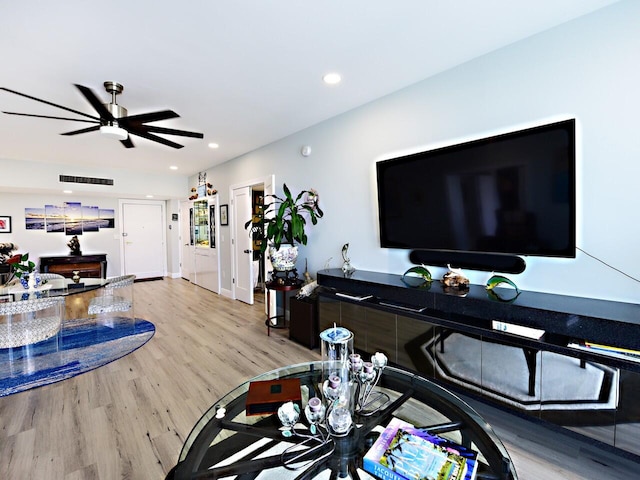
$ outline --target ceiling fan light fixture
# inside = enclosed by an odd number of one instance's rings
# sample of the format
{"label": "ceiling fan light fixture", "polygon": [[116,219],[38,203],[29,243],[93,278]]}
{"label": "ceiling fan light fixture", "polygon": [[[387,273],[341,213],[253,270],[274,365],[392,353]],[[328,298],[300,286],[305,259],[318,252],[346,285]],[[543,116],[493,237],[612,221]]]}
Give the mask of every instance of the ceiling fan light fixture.
{"label": "ceiling fan light fixture", "polygon": [[126,140],[128,137],[128,131],[118,126],[108,125],[101,125],[100,130],[101,134],[107,137],[112,138],[119,140]]}

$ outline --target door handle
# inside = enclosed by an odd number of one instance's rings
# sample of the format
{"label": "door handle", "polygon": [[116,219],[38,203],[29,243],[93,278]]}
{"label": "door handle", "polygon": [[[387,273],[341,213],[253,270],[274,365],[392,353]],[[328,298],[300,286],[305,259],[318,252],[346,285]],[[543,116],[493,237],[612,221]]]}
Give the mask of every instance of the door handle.
{"label": "door handle", "polygon": [[243,253],[247,253],[247,254],[251,253],[251,250],[247,249],[243,251],[245,252]]}

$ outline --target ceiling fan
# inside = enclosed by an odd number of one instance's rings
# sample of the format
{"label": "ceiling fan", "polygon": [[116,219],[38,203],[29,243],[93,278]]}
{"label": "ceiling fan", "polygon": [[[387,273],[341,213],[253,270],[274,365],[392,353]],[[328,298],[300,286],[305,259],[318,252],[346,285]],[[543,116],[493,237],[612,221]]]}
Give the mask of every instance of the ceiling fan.
{"label": "ceiling fan", "polygon": [[100,116],[95,116],[9,89],[0,86],[0,89],[18,95],[86,117],[92,120],[2,111],[6,114],[42,118],[93,123],[93,126],[60,134],[68,136],[97,131],[106,136],[118,139],[127,148],[135,147],[129,135],[134,135],[178,149],[184,146],[155,134],[175,135],[186,137],[201,138],[205,136],[201,133],[179,130],[150,125],[146,123],[180,117],[173,110],[165,110],[129,116],[126,108],[117,104],[116,98],[124,89],[122,84],[108,80],[103,84],[107,92],[111,94],[111,103],[103,103],[94,93],[91,89],[81,85],[75,85]]}

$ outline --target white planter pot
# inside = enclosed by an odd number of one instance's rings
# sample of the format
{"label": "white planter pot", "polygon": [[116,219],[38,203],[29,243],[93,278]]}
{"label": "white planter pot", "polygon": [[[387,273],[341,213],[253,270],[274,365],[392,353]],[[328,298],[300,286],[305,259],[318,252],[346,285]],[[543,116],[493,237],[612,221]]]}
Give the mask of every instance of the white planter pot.
{"label": "white planter pot", "polygon": [[269,247],[269,256],[274,270],[281,271],[289,271],[294,269],[298,254],[298,247],[293,245],[284,244],[278,249],[272,246]]}

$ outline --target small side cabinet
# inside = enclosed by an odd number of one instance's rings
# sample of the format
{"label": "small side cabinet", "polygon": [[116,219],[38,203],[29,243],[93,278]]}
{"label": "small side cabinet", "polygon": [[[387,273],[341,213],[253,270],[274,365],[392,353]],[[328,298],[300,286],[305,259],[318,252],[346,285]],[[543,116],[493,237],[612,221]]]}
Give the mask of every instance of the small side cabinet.
{"label": "small side cabinet", "polygon": [[318,312],[317,297],[296,298],[292,296],[289,301],[289,338],[311,349],[316,348],[319,343]]}

